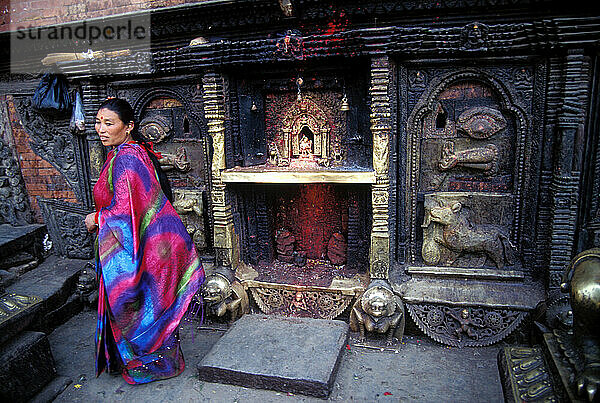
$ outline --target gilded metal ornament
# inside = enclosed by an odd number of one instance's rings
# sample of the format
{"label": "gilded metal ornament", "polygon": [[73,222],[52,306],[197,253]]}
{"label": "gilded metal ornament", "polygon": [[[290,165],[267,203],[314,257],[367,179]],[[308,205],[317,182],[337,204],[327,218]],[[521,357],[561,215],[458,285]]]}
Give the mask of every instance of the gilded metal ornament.
{"label": "gilded metal ornament", "polygon": [[[593,248],[582,252],[573,258],[565,271],[563,278],[562,290],[569,293],[573,316],[573,335],[571,344],[566,342],[571,334],[563,332],[561,347],[570,344],[579,355],[579,359],[574,359],[576,354],[566,352],[565,355],[570,358],[576,369],[574,384],[577,394],[590,402],[599,397],[600,379],[600,248]],[[561,335],[556,331],[554,335]]]}
{"label": "gilded metal ornament", "polygon": [[498,364],[503,376],[503,387],[506,402],[557,402],[561,401],[561,396],[554,391],[552,375],[545,363],[542,350],[538,347],[504,347],[501,351],[498,357]]}
{"label": "gilded metal ornament", "polygon": [[389,218],[389,166],[390,138],[392,130],[390,91],[390,78],[392,71],[390,60],[386,57],[372,58],[371,64],[369,96],[371,101],[370,126],[373,139],[373,166],[376,177],[376,184],[372,185],[373,219],[371,235],[371,249],[369,263],[370,274],[372,278],[378,278],[387,279],[389,275],[390,245],[388,222]]}
{"label": "gilded metal ornament", "polygon": [[359,332],[359,341],[364,342],[366,336],[365,332],[370,332],[384,334],[386,335],[386,342],[389,346],[393,344],[393,339],[402,340],[405,324],[405,314],[404,305],[400,297],[394,293],[391,287],[387,281],[381,280],[374,280],[367,288],[367,289],[357,300],[352,309],[350,319],[350,326],[351,330]]}
{"label": "gilded metal ornament", "polygon": [[203,78],[204,104],[204,113],[207,121],[208,133],[212,138],[213,151],[211,167],[212,186],[211,195],[213,203],[212,208],[214,223],[213,236],[215,248],[220,252],[217,257],[221,259],[217,264],[237,266],[239,262],[239,242],[235,233],[231,209],[231,205],[226,202],[226,188],[222,181],[222,171],[226,168],[225,143],[225,130],[224,79],[222,75],[208,72]]}
{"label": "gilded metal ornament", "polygon": [[300,286],[249,281],[245,283],[261,311],[266,314],[277,314],[287,316],[296,316],[309,317],[323,319],[333,319],[341,314],[350,304],[355,294],[354,289],[337,289],[320,287]]}
{"label": "gilded metal ornament", "polygon": [[248,296],[243,286],[236,279],[230,280],[234,277],[232,273],[228,274],[224,268],[217,268],[214,273],[207,276],[200,291],[209,315],[222,317],[229,313],[228,321],[232,322],[238,319],[249,311],[249,301]]}

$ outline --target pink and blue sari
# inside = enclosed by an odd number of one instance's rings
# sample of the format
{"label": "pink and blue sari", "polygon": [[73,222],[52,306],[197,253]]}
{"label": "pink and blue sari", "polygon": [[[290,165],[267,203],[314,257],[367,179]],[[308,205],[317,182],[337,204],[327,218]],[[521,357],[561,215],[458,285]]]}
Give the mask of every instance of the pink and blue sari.
{"label": "pink and blue sari", "polygon": [[119,371],[129,384],[145,383],[178,375],[184,370],[184,360],[179,344],[177,328],[194,295],[204,280],[204,272],[191,239],[178,215],[162,191],[153,166],[144,148],[137,143],[125,143],[110,152],[94,190],[94,197],[98,213],[97,266],[99,285],[98,319],[96,335],[96,377],[105,370],[112,372]]}

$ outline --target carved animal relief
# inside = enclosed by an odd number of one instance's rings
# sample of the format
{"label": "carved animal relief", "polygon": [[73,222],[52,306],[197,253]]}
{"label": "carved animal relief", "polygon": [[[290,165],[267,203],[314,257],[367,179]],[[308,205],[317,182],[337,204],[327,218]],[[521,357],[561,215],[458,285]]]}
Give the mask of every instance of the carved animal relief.
{"label": "carved animal relief", "polygon": [[[522,117],[517,113],[504,89],[478,73],[469,71],[447,75],[448,79],[427,90],[408,122],[411,139],[408,152],[411,172],[408,182],[411,203],[407,204],[407,213],[412,224],[412,264],[472,269],[485,268],[496,270],[520,270],[521,262],[515,240],[518,233],[522,195],[519,183],[524,176],[516,170],[523,158],[522,149],[517,140],[523,137]],[[469,26],[469,35],[484,34],[483,27]]]}
{"label": "carved animal relief", "polygon": [[494,266],[498,269],[502,269],[506,266],[513,266],[516,262],[516,250],[510,241],[507,233],[499,226],[491,224],[476,224],[461,202],[455,202],[447,204],[436,204],[431,197],[427,203],[423,227],[424,237],[422,251],[422,256],[425,263],[430,265],[453,266],[462,257],[461,264],[470,267],[481,267],[486,264]]}
{"label": "carved animal relief", "polygon": [[202,192],[191,190],[175,190],[173,206],[181,218],[187,230],[191,237],[198,252],[203,253],[207,247],[203,205]]}

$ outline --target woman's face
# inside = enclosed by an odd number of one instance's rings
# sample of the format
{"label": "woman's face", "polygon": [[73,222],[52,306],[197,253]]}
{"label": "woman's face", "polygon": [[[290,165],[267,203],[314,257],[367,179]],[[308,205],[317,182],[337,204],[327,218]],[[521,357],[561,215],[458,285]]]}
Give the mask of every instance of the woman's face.
{"label": "woman's face", "polygon": [[133,121],[126,125],[119,117],[117,113],[108,109],[100,109],[96,115],[95,129],[99,136],[101,141],[104,146],[117,146],[131,140],[131,131],[133,128]]}

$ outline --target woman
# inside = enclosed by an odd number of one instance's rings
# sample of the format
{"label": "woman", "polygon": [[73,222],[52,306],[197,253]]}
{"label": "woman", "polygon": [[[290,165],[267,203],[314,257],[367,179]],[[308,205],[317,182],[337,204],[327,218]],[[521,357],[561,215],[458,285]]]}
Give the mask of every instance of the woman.
{"label": "woman", "polygon": [[100,107],[96,117],[95,128],[103,145],[112,147],[93,191],[97,211],[88,215],[84,222],[90,232],[98,231],[97,242],[97,270],[99,281],[98,319],[96,337],[96,377],[106,369],[110,373],[119,372],[129,384],[144,383],[176,376],[184,370],[184,363],[176,330],[192,298],[204,279],[204,272],[189,235],[167,197],[171,195],[171,189],[151,147],[140,138],[135,129],[133,111],[130,105],[124,100],[114,98],[106,100]]}

